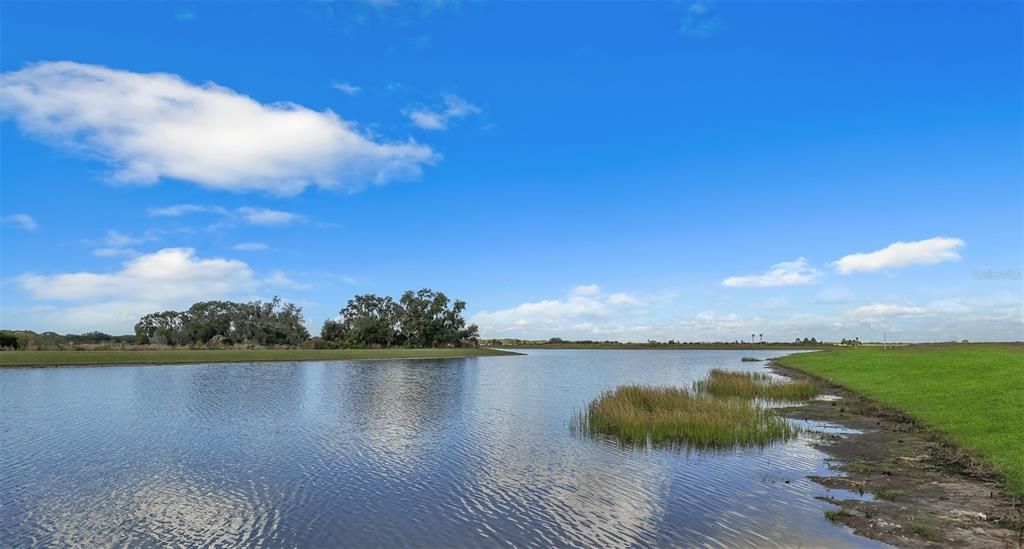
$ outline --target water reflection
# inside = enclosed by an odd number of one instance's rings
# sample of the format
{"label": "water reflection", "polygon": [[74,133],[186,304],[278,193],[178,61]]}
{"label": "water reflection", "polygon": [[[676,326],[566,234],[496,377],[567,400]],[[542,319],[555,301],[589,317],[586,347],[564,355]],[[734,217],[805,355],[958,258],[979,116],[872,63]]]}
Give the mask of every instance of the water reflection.
{"label": "water reflection", "polygon": [[803,477],[828,472],[822,457],[804,438],[765,449],[710,454],[667,450],[632,451],[609,441],[573,438],[566,428],[573,412],[603,390],[625,383],[688,385],[714,367],[756,369],[764,366],[739,363],[740,353],[685,351],[642,352],[546,351],[527,356],[450,360],[0,370],[0,546],[213,545],[315,546],[586,545],[863,545],[868,543],[823,520],[825,490]]}

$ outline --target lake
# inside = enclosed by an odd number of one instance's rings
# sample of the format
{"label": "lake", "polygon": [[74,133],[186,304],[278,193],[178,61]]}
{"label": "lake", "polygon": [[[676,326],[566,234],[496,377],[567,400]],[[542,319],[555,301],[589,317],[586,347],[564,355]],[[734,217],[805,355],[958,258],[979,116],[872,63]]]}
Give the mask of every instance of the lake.
{"label": "lake", "polygon": [[718,452],[624,448],[612,441],[574,437],[567,428],[574,412],[603,391],[625,383],[688,385],[714,367],[746,370],[764,369],[761,363],[741,363],[741,356],[773,357],[786,352],[711,351],[528,350],[525,356],[458,359],[0,369],[0,546],[217,545],[244,546],[693,546],[868,546],[874,544],[824,519],[826,489],[804,477],[829,473],[824,454],[810,446],[811,435],[767,448]]}

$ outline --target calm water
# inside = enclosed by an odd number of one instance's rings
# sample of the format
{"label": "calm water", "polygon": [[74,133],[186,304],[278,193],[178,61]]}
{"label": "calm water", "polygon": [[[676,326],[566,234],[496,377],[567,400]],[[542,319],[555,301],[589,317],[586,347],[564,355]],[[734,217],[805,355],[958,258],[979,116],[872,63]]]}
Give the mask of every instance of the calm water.
{"label": "calm water", "polygon": [[0,369],[0,546],[214,545],[279,546],[705,545],[853,546],[869,544],[823,519],[828,505],[813,498],[829,492],[804,476],[827,473],[823,455],[803,439],[766,449],[713,453],[624,449],[607,441],[573,438],[567,429],[570,416],[600,392],[623,383],[688,385],[712,367],[752,370],[763,366],[739,361],[748,351],[529,351],[529,356],[438,360],[25,369]]}

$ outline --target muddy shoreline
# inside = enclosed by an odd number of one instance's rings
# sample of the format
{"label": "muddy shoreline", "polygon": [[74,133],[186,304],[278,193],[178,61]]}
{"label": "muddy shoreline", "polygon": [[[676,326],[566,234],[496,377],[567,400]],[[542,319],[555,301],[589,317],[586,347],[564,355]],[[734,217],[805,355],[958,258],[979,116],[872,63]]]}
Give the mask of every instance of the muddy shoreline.
{"label": "muddy shoreline", "polygon": [[823,499],[840,507],[828,517],[853,529],[856,534],[900,547],[970,546],[975,547],[1024,547],[1024,501],[1009,494],[997,475],[988,466],[952,446],[902,413],[824,380],[770,361],[769,367],[778,374],[815,383],[821,394],[839,396],[838,400],[815,400],[804,406],[783,409],[782,413],[788,418],[826,422],[861,431],[851,435],[823,435],[816,446],[832,458],[831,467],[843,476],[811,478],[824,486],[873,494],[872,501]]}

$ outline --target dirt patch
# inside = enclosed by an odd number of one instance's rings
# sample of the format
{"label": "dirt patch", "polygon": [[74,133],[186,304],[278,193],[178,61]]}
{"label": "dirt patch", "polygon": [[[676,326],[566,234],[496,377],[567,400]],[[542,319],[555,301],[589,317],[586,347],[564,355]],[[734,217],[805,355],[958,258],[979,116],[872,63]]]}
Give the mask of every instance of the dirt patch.
{"label": "dirt patch", "polygon": [[853,435],[823,435],[815,445],[830,456],[831,468],[845,474],[840,477],[811,477],[817,482],[830,488],[840,488],[874,496],[873,500],[822,498],[840,508],[826,513],[829,519],[852,528],[857,534],[897,546],[910,547],[966,546],[979,547],[1024,547],[1024,501],[1009,494],[996,473],[983,462],[949,444],[902,413],[821,379],[771,362],[770,367],[781,375],[814,383],[822,394],[840,397],[836,400],[815,400],[804,406],[783,409],[785,417],[829,422],[861,432]]}

